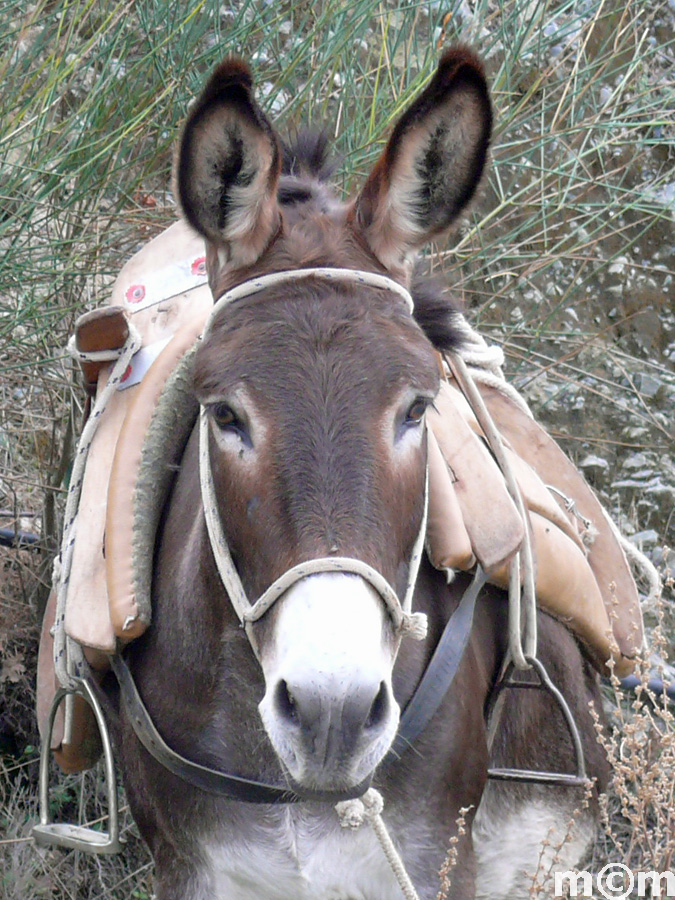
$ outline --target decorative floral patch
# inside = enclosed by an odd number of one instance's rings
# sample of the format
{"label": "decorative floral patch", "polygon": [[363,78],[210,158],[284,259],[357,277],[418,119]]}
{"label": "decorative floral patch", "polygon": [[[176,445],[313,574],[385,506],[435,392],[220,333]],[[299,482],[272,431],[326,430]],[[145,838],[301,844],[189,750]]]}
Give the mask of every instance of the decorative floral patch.
{"label": "decorative floral patch", "polygon": [[192,262],[191,271],[192,275],[197,276],[206,276],[206,257],[199,257]]}
{"label": "decorative floral patch", "polygon": [[128,288],[125,295],[128,303],[135,304],[139,303],[144,299],[146,292],[145,286],[141,284],[134,284]]}

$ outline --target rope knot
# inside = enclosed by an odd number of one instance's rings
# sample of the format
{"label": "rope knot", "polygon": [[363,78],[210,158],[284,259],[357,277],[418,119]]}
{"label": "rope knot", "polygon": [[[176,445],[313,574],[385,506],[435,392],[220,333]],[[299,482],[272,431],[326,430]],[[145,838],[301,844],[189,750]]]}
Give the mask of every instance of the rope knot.
{"label": "rope knot", "polygon": [[419,900],[419,897],[381,816],[383,809],[383,799],[381,793],[374,788],[370,788],[360,798],[337,803],[335,809],[342,827],[356,829],[367,821],[372,828],[406,900]]}
{"label": "rope knot", "polygon": [[382,815],[384,803],[383,798],[379,791],[373,788],[369,788],[361,799],[365,810],[366,815],[368,818],[372,818]]}
{"label": "rope knot", "polygon": [[359,798],[338,802],[335,807],[341,827],[357,830],[366,820],[373,820],[382,814],[384,804],[382,796],[376,789],[370,788]]}
{"label": "rope knot", "polygon": [[423,640],[426,638],[428,629],[428,619],[426,614],[421,612],[407,613],[403,615],[400,626],[400,633],[402,637],[409,636],[417,640]]}
{"label": "rope knot", "polygon": [[361,799],[350,800],[338,802],[335,807],[341,827],[355,830],[359,828],[365,820],[365,808]]}

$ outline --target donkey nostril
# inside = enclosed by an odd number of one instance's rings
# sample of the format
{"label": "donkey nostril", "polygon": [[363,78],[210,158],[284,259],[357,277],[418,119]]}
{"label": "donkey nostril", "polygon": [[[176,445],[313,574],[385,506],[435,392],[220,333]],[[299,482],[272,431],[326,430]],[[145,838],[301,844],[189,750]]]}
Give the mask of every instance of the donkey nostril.
{"label": "donkey nostril", "polygon": [[278,684],[275,693],[275,703],[277,711],[281,718],[285,719],[293,724],[297,724],[298,718],[295,699],[289,689],[286,681],[282,679]]}
{"label": "donkey nostril", "polygon": [[384,681],[381,682],[379,690],[372,704],[365,722],[365,728],[373,728],[381,724],[385,719],[388,713],[389,707],[389,701],[387,688]]}

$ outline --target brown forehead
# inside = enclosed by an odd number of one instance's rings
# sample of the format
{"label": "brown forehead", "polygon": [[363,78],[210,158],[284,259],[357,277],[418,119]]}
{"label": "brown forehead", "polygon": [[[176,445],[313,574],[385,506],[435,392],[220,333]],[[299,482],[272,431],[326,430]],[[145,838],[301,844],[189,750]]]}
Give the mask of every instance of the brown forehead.
{"label": "brown forehead", "polygon": [[221,297],[225,291],[244,280],[273,271],[282,271],[314,267],[356,268],[386,272],[349,221],[351,207],[337,200],[328,186],[312,180],[285,177],[280,180],[278,197],[293,195],[307,197],[305,202],[292,202],[280,207],[281,224],[270,245],[260,259],[245,271],[220,266],[214,247],[210,249],[209,270],[210,283],[215,299]]}
{"label": "brown forehead", "polygon": [[[354,286],[328,284],[317,280],[303,284],[285,285],[282,289],[242,301],[224,310],[209,339],[199,350],[195,368],[195,387],[198,395],[225,398],[241,383],[256,395],[272,403],[283,403],[293,395],[310,393],[329,401],[332,394],[338,402],[348,399],[369,405],[388,398],[405,387],[433,395],[439,385],[435,351],[400,300],[383,291]],[[350,399],[340,395],[351,391]]]}

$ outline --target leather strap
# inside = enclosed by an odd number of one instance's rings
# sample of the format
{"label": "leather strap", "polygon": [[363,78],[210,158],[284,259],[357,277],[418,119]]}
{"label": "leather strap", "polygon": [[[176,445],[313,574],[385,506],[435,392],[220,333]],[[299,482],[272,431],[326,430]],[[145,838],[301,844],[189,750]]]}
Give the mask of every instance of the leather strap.
{"label": "leather strap", "polygon": [[427,726],[438,709],[454,680],[468,643],[472,627],[476,601],[488,577],[478,564],[473,580],[465,592],[459,605],[449,619],[428,665],[413,695],[403,711],[396,737],[385,759],[386,763],[399,758]]}
{"label": "leather strap", "polygon": [[127,712],[135,734],[148,752],[165,768],[183,780],[205,791],[235,800],[273,804],[295,802],[300,799],[294,792],[287,789],[260,783],[212,769],[191,761],[172,750],[165,742],[157,730],[139,694],[129,667],[119,653],[111,657],[111,665],[119,683]]}
{"label": "leather strap", "polygon": [[360,797],[370,786],[371,776],[346,792],[303,791],[301,795],[289,788],[271,785],[210,768],[187,759],[170,748],[158,732],[141,698],[130,670],[124,658],[118,653],[111,657],[111,667],[118,681],[130,722],[137,737],[151,756],[169,771],[191,785],[207,792],[232,800],[255,803],[282,804],[293,803],[305,800],[314,800],[335,802]]}
{"label": "leather strap", "polygon": [[[133,730],[147,751],[164,767],[183,780],[204,791],[238,801],[273,804],[298,802],[304,800],[344,800],[360,797],[370,785],[370,778],[343,795],[304,792],[300,795],[291,789],[267,784],[213,769],[191,761],[172,750],[165,742],[157,730],[141,698],[128,665],[119,653],[111,657],[111,666],[117,678]],[[397,734],[384,762],[398,759],[409,747],[430,722],[452,684],[468,643],[472,627],[476,601],[486,581],[485,573],[479,565],[473,579],[446,625],[443,633],[421,680],[402,714]]]}

